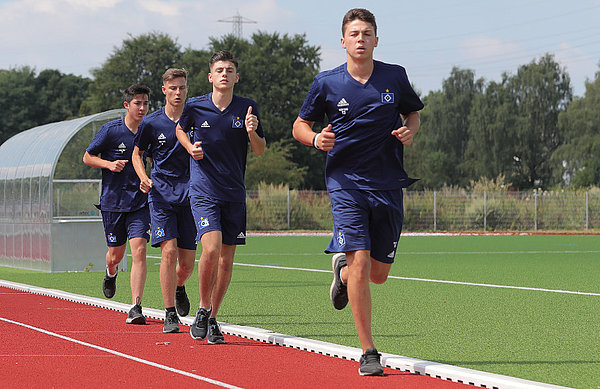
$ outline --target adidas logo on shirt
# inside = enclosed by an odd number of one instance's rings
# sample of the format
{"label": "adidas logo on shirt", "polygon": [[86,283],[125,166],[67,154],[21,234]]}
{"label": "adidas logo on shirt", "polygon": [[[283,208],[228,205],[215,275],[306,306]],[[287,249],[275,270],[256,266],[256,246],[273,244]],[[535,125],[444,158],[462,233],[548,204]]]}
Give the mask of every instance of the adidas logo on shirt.
{"label": "adidas logo on shirt", "polygon": [[164,133],[161,133],[158,137],[157,139],[160,140],[164,140],[166,139],[166,135],[165,137]]}
{"label": "adidas logo on shirt", "polygon": [[337,104],[338,107],[345,107],[349,106],[349,103],[344,99],[346,98],[342,98]]}
{"label": "adidas logo on shirt", "polygon": [[118,146],[118,150],[122,153],[124,153],[126,150],[126,145],[123,143],[122,143]]}
{"label": "adidas logo on shirt", "polygon": [[210,126],[208,122],[206,121],[204,121],[201,125],[202,128],[209,128]]}

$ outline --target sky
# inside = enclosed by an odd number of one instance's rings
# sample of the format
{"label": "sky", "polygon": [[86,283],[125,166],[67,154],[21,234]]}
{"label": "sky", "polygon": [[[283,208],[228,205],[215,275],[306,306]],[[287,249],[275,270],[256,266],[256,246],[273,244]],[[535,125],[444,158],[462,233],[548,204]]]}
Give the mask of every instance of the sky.
{"label": "sky", "polygon": [[503,73],[516,74],[518,67],[530,63],[549,52],[568,71],[575,96],[584,96],[586,80],[594,80],[596,72],[600,71],[600,0],[501,0],[432,0],[412,1],[390,0],[349,1],[326,0],[80,0],[0,0],[0,70],[29,66],[39,71],[46,69],[57,69],[63,73],[91,77],[90,70],[101,66],[112,53],[129,37],[151,32],[165,32],[179,43],[182,48],[207,49],[209,37],[218,37],[233,32],[233,23],[219,22],[240,14],[248,23],[242,24],[243,37],[248,38],[256,31],[293,35],[306,34],[308,44],[321,47],[322,71],[345,62],[345,52],[340,45],[342,17],[348,9],[356,7],[367,8],[376,15],[379,43],[375,51],[375,59],[404,66],[414,87],[423,95],[441,89],[443,80],[449,77],[452,68],[472,69],[477,77],[488,81],[500,81]]}

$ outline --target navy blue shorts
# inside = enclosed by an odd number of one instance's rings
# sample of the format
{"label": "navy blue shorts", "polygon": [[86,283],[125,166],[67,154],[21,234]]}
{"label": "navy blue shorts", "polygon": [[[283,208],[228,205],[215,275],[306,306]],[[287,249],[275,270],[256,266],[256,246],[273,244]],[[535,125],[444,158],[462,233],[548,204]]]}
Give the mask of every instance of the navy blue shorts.
{"label": "navy blue shorts", "polygon": [[101,211],[106,238],[108,247],[119,247],[126,243],[128,239],[140,237],[150,240],[150,218],[148,205],[138,210],[130,212],[121,212]]}
{"label": "navy blue shorts", "polygon": [[330,193],[331,205],[334,227],[332,240],[324,252],[329,253],[346,252],[360,250],[370,250],[370,256],[377,261],[385,263],[393,263],[399,238],[402,230],[403,218],[403,194],[402,189],[384,191],[350,190],[338,190]]}
{"label": "navy blue shorts", "polygon": [[152,229],[152,247],[160,247],[161,242],[173,239],[177,239],[177,247],[183,249],[196,250],[196,229],[194,219],[189,204],[181,205],[174,205],[164,202],[153,201],[149,203]]}
{"label": "navy blue shorts", "polygon": [[212,231],[221,231],[222,235],[222,243],[228,245],[244,245],[246,236],[246,206],[245,202],[232,202],[219,200],[204,196],[192,196],[190,200],[193,216],[196,224],[197,234],[196,240],[200,241],[203,234]]}

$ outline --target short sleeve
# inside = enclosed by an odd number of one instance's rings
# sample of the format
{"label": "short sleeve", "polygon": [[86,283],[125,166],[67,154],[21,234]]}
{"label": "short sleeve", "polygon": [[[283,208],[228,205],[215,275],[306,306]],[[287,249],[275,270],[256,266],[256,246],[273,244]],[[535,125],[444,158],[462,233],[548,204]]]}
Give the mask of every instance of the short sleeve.
{"label": "short sleeve", "polygon": [[150,146],[152,131],[152,127],[148,123],[143,121],[139,128],[134,141],[134,145],[138,147],[141,151],[148,151]]}
{"label": "short sleeve", "polygon": [[298,116],[304,120],[314,122],[319,122],[323,120],[326,106],[325,103],[325,98],[323,93],[323,89],[319,80],[315,77]]}
{"label": "short sleeve", "polygon": [[89,154],[97,156],[102,153],[105,149],[105,143],[107,138],[108,130],[108,125],[103,125],[96,135],[86,150]]}

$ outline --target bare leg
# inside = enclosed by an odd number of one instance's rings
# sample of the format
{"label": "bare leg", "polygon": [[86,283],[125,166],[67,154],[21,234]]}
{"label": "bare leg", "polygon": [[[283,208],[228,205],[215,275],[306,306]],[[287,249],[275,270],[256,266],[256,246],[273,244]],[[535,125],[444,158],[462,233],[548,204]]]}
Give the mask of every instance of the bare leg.
{"label": "bare leg", "polygon": [[175,291],[177,280],[176,272],[177,260],[177,246],[176,248],[177,240],[175,239],[171,239],[166,241],[161,242],[160,284],[163,298],[164,307],[175,307]]}
{"label": "bare leg", "polygon": [[210,231],[202,235],[201,241],[202,247],[202,253],[199,261],[198,270],[199,281],[200,303],[200,307],[209,310],[211,307],[213,289],[217,278],[218,266],[222,243],[222,235],[220,231]]}
{"label": "bare leg", "polygon": [[109,247],[106,256],[106,262],[109,272],[113,275],[116,273],[117,267],[123,258],[126,250],[126,244],[116,247]]}
{"label": "bare leg", "polygon": [[211,317],[216,317],[218,311],[225,295],[231,280],[234,256],[235,254],[236,246],[227,245],[223,244],[219,261],[217,277],[212,296],[212,310]]}
{"label": "bare leg", "polygon": [[178,247],[178,263],[176,269],[177,286],[183,286],[187,281],[192,274],[194,269],[195,262],[196,250],[182,249]]}
{"label": "bare leg", "polygon": [[147,239],[140,237],[129,239],[132,255],[132,264],[130,280],[131,284],[132,300],[132,304],[140,304],[143,294],[144,287],[145,285],[147,272],[146,253]]}

